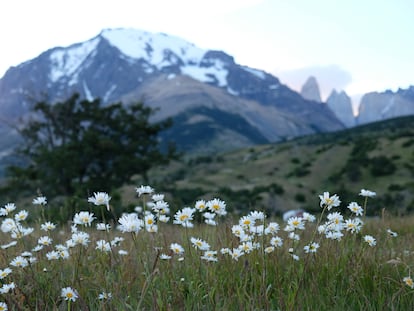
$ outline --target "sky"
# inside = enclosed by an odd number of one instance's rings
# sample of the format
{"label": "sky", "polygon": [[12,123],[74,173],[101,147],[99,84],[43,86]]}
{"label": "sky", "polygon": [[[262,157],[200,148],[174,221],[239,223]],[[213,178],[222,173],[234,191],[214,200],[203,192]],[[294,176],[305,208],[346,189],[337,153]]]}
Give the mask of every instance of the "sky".
{"label": "sky", "polygon": [[332,89],[343,90],[356,101],[362,94],[375,91],[396,90],[414,85],[414,1],[410,0],[210,0],[98,0],[15,0],[0,2],[0,78],[11,67],[36,57],[48,49],[59,46],[63,47],[93,38],[106,28],[134,28],[152,32],[160,32],[176,36],[193,43],[200,48],[221,50],[233,56],[237,64],[263,70],[276,76],[285,84],[299,92],[309,75],[316,77],[320,87],[322,99],[326,100]]}

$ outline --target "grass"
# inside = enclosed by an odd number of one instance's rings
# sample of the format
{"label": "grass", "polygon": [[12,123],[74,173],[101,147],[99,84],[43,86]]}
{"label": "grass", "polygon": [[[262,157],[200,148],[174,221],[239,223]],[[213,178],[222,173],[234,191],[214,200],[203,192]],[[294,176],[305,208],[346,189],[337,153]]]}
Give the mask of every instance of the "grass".
{"label": "grass", "polygon": [[[411,277],[414,264],[412,225],[413,217],[400,218],[390,217],[384,209],[381,218],[368,218],[364,216],[366,209],[375,204],[376,197],[366,199],[358,195],[356,202],[364,214],[357,216],[345,207],[351,202],[342,202],[346,212],[339,213],[335,201],[325,200],[321,208],[317,203],[318,213],[303,215],[286,223],[253,209],[241,215],[226,213],[232,202],[210,200],[201,205],[194,203],[192,208],[176,208],[177,212],[166,222],[161,222],[161,215],[167,216],[170,208],[161,195],[157,198],[164,209],[151,208],[154,201],[148,191],[136,198],[136,204],[142,207],[136,211],[137,218],[121,218],[105,221],[106,201],[98,201],[98,205],[90,204],[84,218],[75,215],[68,224],[46,231],[39,229],[44,225],[53,206],[42,204],[30,205],[26,210],[40,217],[29,222],[11,205],[4,205],[1,239],[3,245],[0,258],[1,299],[8,305],[9,310],[412,310],[414,289],[403,278]],[[365,222],[353,233],[347,230],[346,220],[359,219]],[[211,212],[215,225],[203,223],[205,211]],[[15,259],[22,255],[28,262],[26,266],[15,266]],[[111,229],[97,230],[97,223],[111,224]],[[204,249],[197,249],[191,238],[198,238]],[[317,242],[315,252],[307,252],[305,247]],[[76,296],[67,296],[61,290],[69,287]],[[376,243],[371,246],[364,240],[371,235]],[[55,259],[47,259],[53,250],[59,250]],[[79,234],[84,234],[89,238],[80,243]],[[40,242],[39,237],[49,237],[51,242]],[[182,252],[172,246],[175,242],[182,247]],[[10,274],[2,274],[7,267],[12,270]],[[334,239],[328,232],[336,234]],[[149,221],[151,214],[155,221]],[[327,194],[328,199],[335,198]]]}

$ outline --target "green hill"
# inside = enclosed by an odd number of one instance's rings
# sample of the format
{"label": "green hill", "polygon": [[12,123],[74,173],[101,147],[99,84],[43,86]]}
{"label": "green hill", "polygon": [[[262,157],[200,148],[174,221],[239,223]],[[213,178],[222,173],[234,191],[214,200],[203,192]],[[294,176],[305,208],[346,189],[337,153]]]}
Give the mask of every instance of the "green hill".
{"label": "green hill", "polygon": [[343,202],[341,206],[344,210],[350,201],[362,202],[358,194],[362,188],[377,191],[377,197],[371,201],[367,213],[371,215],[380,215],[384,209],[391,214],[403,215],[414,211],[414,117],[402,117],[333,133],[312,135],[281,143],[261,145],[231,152],[218,153],[214,155],[193,157],[187,156],[182,160],[154,170],[150,174],[150,182],[157,190],[169,193],[177,205],[192,205],[197,198],[219,197],[226,200],[229,208],[238,211],[261,209],[276,216],[286,210],[302,208],[309,211],[316,211],[320,205],[318,195],[325,191],[338,194]]}

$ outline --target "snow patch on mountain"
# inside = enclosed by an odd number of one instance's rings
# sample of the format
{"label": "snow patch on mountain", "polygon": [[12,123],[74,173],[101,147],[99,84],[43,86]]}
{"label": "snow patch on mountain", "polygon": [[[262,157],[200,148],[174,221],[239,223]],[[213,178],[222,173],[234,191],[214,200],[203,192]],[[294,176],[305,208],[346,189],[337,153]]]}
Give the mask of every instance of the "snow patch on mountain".
{"label": "snow patch on mountain", "polygon": [[249,72],[254,75],[263,80],[265,80],[266,77],[263,71],[258,70],[254,69],[244,66],[241,67],[244,69],[244,70]]}
{"label": "snow patch on mountain", "polygon": [[165,65],[166,51],[170,51],[180,58],[186,64],[198,64],[206,52],[206,51],[195,46],[195,45],[177,37],[159,33],[158,34],[141,31],[134,29],[109,29],[104,31],[100,34],[114,46],[118,48],[123,54],[135,59],[143,59],[160,69]]}
{"label": "snow patch on mountain", "polygon": [[49,73],[49,78],[53,83],[65,76],[72,76],[90,54],[93,53],[96,47],[100,40],[96,38],[90,40],[83,43],[73,45],[69,48],[59,48],[53,51],[50,55],[51,69]]}

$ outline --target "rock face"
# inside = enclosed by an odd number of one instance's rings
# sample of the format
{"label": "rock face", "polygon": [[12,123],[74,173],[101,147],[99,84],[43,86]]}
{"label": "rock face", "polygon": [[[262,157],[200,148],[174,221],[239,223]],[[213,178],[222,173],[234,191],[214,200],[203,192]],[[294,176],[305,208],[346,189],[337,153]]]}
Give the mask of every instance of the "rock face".
{"label": "rock face", "polygon": [[400,116],[410,115],[414,114],[414,86],[411,86],[407,89],[399,89],[397,92],[387,91],[381,93],[375,92],[368,93],[363,96],[359,108],[359,112],[357,120],[358,124],[363,124],[383,120]]}
{"label": "rock face", "polygon": [[352,103],[350,97],[343,91],[339,92],[339,93],[335,90],[333,90],[327,99],[327,103],[328,107],[332,110],[341,122],[347,127],[351,127],[355,126],[356,122],[355,116],[354,116],[352,108]]}
{"label": "rock face", "polygon": [[311,76],[306,80],[306,81],[301,90],[301,94],[303,98],[308,100],[318,102],[322,102],[320,94],[319,86],[315,77]]}

